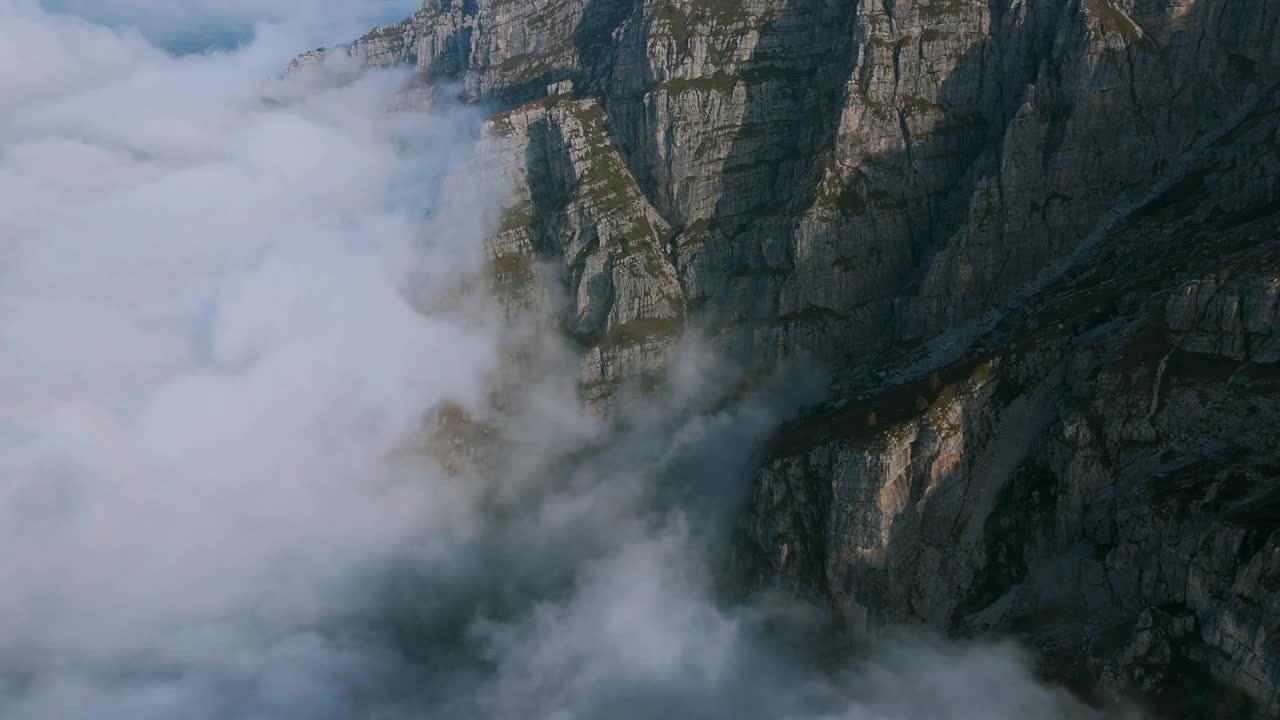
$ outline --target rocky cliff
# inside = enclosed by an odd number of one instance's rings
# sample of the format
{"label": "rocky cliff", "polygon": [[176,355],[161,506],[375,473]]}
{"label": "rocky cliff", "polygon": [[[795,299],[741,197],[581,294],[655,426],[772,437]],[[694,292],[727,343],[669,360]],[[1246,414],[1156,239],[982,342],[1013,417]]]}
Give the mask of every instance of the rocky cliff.
{"label": "rocky cliff", "polygon": [[[1183,179],[1106,234],[1090,256],[1008,312],[957,358],[915,378],[909,371],[885,384],[851,378],[842,399],[783,430],[770,448],[746,525],[752,554],[746,565],[763,582],[777,581],[827,599],[860,623],[924,622],[959,633],[1016,632],[1040,647],[1057,671],[1120,693],[1138,687],[1154,696],[1172,716],[1210,717],[1248,696],[1262,717],[1280,713],[1280,477],[1280,354],[1280,202],[1276,126],[1280,106],[1275,98],[1218,141]],[[1227,686],[1213,692],[1210,676]]]}
{"label": "rocky cliff", "polygon": [[798,355],[816,359],[836,372],[830,403],[791,424],[770,444],[744,524],[741,566],[754,581],[818,595],[867,627],[921,621],[955,633],[1019,633],[1043,650],[1051,671],[1112,692],[1142,691],[1173,712],[1280,714],[1280,242],[1280,5],[1273,0],[882,0],[565,0],[429,0],[413,17],[339,48],[307,53],[296,68],[337,52],[374,66],[411,65],[422,97],[448,91],[490,109],[484,140],[514,195],[493,245],[494,275],[512,311],[547,318],[577,341],[587,398],[603,402],[618,382],[656,372],[686,325],[706,327],[724,349],[764,364]]}

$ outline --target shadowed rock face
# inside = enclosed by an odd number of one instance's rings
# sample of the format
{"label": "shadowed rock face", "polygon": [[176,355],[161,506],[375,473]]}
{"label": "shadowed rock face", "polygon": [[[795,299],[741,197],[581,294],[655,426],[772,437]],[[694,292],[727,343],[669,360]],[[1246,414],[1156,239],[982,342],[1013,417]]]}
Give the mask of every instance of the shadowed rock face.
{"label": "shadowed rock face", "polygon": [[[850,380],[842,399],[790,425],[773,440],[745,524],[744,570],[762,584],[779,582],[826,600],[868,626],[923,622],[958,633],[1014,632],[1041,649],[1053,671],[1094,682],[1113,692],[1144,690],[1171,716],[1210,717],[1235,711],[1275,717],[1280,683],[1280,531],[1280,367],[1274,359],[1280,308],[1280,200],[1275,179],[1277,98],[1245,120],[1231,141],[1216,143],[1187,177],[1104,237],[1092,254],[1007,313],[956,359],[914,379],[883,384]],[[1210,676],[1225,686],[1211,691]],[[1236,188],[1219,196],[1212,187]]]}
{"label": "shadowed rock face", "polygon": [[[963,0],[635,0],[429,0],[413,17],[334,50],[309,52],[297,67],[337,51],[374,66],[414,65],[425,95],[446,86],[495,111],[486,126],[495,172],[516,189],[493,245],[495,278],[512,311],[553,321],[581,344],[587,398],[603,403],[617,382],[661,371],[674,341],[690,321],[708,326],[721,346],[764,363],[797,356],[813,357],[837,371],[831,402],[784,430],[770,446],[745,517],[740,566],[753,581],[815,594],[864,623],[923,622],[957,633],[1017,632],[1044,651],[1052,670],[1119,692],[1137,688],[1175,712],[1280,714],[1280,242],[1280,7],[1272,0],[1048,0],[1037,3]],[[1212,679],[1224,689],[1186,697]]]}

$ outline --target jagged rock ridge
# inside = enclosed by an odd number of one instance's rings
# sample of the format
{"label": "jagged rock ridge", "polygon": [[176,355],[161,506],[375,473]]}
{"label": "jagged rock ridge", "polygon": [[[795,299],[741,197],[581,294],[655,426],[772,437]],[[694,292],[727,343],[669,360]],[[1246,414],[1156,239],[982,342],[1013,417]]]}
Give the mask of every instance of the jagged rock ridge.
{"label": "jagged rock ridge", "polygon": [[587,397],[602,401],[617,382],[660,370],[674,339],[690,320],[713,328],[721,345],[762,361],[811,355],[839,372],[832,402],[779,435],[764,466],[748,516],[748,570],[759,582],[782,582],[818,595],[869,623],[923,621],[954,632],[1021,631],[1056,658],[1089,658],[1075,670],[1110,687],[1169,693],[1192,672],[1239,689],[1258,713],[1279,714],[1277,479],[1277,212],[1280,10],[1273,0],[991,0],[751,0],[569,0],[429,0],[413,17],[335,50],[308,53],[297,66],[337,51],[374,66],[412,64],[424,95],[449,87],[494,110],[485,139],[515,197],[493,245],[495,274],[513,312],[549,317],[581,344]]}

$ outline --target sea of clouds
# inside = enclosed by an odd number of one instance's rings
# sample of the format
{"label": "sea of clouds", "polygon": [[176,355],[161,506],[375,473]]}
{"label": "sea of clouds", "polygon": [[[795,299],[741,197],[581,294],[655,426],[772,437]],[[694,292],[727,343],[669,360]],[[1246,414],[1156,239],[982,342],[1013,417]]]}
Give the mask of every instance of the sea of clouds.
{"label": "sea of clouds", "polygon": [[[13,720],[529,718],[1064,719],[1095,715],[1064,693],[1037,682],[1012,647],[887,638],[853,656],[817,654],[829,635],[820,613],[773,598],[726,600],[720,568],[735,509],[749,492],[753,445],[808,396],[791,386],[724,407],[718,400],[731,368],[704,349],[688,347],[664,389],[625,401],[609,423],[578,407],[574,363],[554,339],[513,323],[481,288],[485,245],[506,196],[478,146],[481,114],[463,106],[389,113],[406,75],[327,68],[288,79],[279,72],[293,55],[410,11],[414,3],[342,1],[0,0],[0,677],[0,717]],[[458,468],[425,449],[435,412],[448,408],[473,419],[490,451]],[[515,362],[524,381],[507,382]]]}

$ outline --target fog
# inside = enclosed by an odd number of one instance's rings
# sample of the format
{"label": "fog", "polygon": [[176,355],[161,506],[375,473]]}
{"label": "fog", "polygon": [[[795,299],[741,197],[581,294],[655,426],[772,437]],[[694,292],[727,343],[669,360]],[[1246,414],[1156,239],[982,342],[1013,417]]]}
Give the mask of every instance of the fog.
{"label": "fog", "polygon": [[[71,15],[109,26],[134,28],[156,44],[178,53],[197,52],[212,46],[222,47],[239,46],[252,40],[263,22],[289,31],[305,49],[348,41],[375,26],[400,21],[422,5],[418,0],[42,0],[43,7],[53,12]],[[286,48],[282,42],[276,46],[298,55],[297,47]]]}
{"label": "fog", "polygon": [[[820,611],[776,597],[726,594],[722,568],[734,511],[749,492],[753,446],[813,392],[785,378],[728,407],[719,400],[736,377],[732,365],[690,339],[663,388],[624,399],[608,421],[578,406],[571,353],[535,325],[510,320],[484,289],[485,239],[506,200],[479,143],[481,114],[463,106],[388,113],[406,77],[327,66],[300,77],[279,77],[289,58],[387,10],[385,4],[349,2],[50,2],[0,0],[0,495],[0,716],[17,720],[415,718],[1092,718],[1065,693],[1035,681],[1016,648],[894,635],[845,654]],[[170,40],[233,27],[237,42],[212,39],[199,53]]]}

